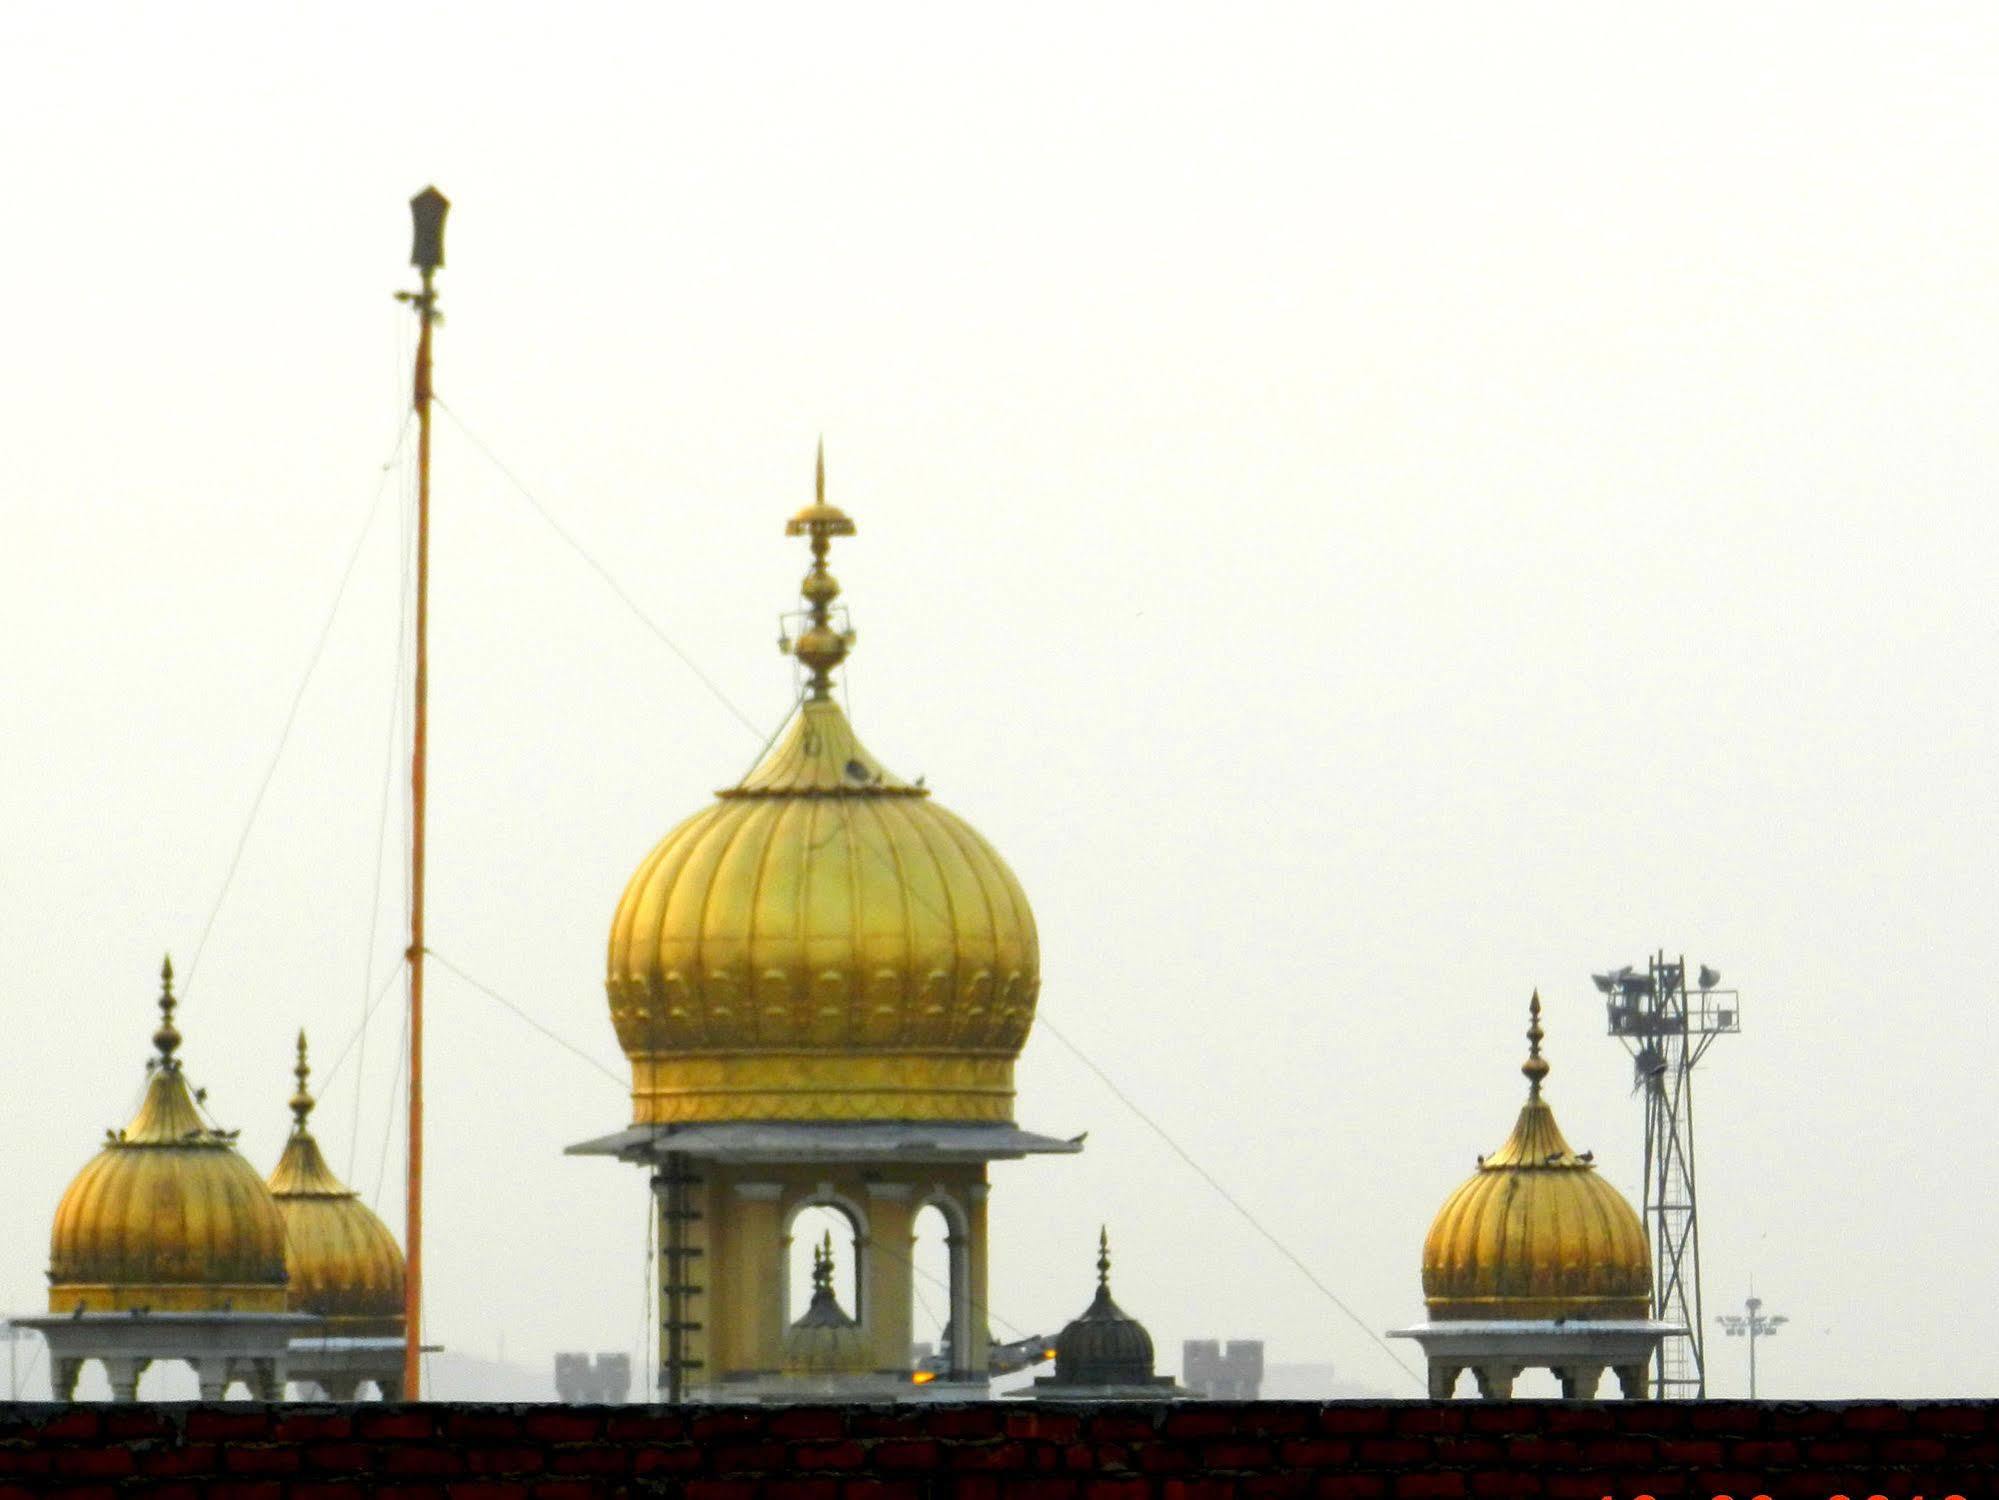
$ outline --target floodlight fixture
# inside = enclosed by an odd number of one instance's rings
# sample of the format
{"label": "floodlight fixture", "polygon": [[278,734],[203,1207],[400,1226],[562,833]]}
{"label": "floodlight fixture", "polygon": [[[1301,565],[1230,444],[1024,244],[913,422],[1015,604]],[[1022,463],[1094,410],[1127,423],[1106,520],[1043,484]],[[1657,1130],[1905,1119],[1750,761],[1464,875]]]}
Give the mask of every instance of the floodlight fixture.
{"label": "floodlight fixture", "polygon": [[1761,1312],[1763,1301],[1753,1295],[1746,1299],[1744,1314],[1718,1315],[1716,1321],[1721,1324],[1725,1337],[1746,1337],[1749,1341],[1750,1386],[1749,1395],[1752,1400],[1757,1398],[1757,1374],[1756,1345],[1759,1340],[1774,1336],[1780,1327],[1789,1321],[1788,1316],[1779,1314],[1765,1316]]}

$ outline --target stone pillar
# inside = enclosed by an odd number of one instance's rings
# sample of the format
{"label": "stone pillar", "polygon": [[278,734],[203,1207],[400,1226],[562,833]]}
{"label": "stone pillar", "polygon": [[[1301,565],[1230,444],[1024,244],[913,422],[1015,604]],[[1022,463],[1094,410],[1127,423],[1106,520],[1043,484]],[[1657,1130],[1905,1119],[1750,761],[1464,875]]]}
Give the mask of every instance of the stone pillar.
{"label": "stone pillar", "polygon": [[914,1238],[913,1187],[907,1183],[865,1183],[869,1223],[862,1325],[870,1348],[873,1367],[878,1370],[908,1370],[911,1361]]}
{"label": "stone pillar", "polygon": [[1555,1372],[1560,1382],[1563,1398],[1577,1400],[1595,1400],[1605,1367],[1599,1364],[1581,1362],[1555,1367]]}
{"label": "stone pillar", "polygon": [[[946,1236],[947,1261],[949,1268],[948,1293],[950,1326],[955,1330],[971,1330],[983,1314],[983,1310],[973,1307],[969,1293],[970,1235],[953,1227]],[[949,1377],[954,1380],[968,1379],[972,1373],[967,1354],[968,1340],[952,1343]]]}
{"label": "stone pillar", "polygon": [[781,1365],[781,1313],[789,1270],[781,1212],[782,1185],[775,1181],[734,1181],[722,1186],[717,1196],[724,1222],[715,1226],[718,1249],[708,1282],[715,1292],[698,1300],[709,1305],[711,1327],[707,1330],[716,1368],[701,1373],[704,1380],[719,1380],[731,1373],[776,1371]]}
{"label": "stone pillar", "polygon": [[1627,1400],[1646,1400],[1649,1394],[1649,1363],[1614,1366],[1620,1396]]}
{"label": "stone pillar", "polygon": [[969,1242],[964,1248],[969,1281],[963,1300],[968,1309],[971,1325],[967,1336],[961,1336],[954,1348],[954,1356],[971,1379],[984,1379],[990,1366],[990,1332],[988,1326],[988,1188],[984,1163],[969,1168],[970,1179],[964,1187],[962,1200],[968,1223]]}
{"label": "stone pillar", "polygon": [[53,1399],[60,1402],[74,1402],[76,1389],[84,1360],[72,1357],[56,1357],[51,1360],[51,1386]]}
{"label": "stone pillar", "polygon": [[218,1402],[224,1400],[230,1381],[228,1360],[224,1357],[204,1357],[194,1362],[199,1388],[199,1399],[205,1402]]}
{"label": "stone pillar", "polygon": [[1520,1366],[1501,1361],[1487,1361],[1473,1367],[1480,1397],[1489,1400],[1511,1399],[1513,1383],[1520,1372]]}
{"label": "stone pillar", "polygon": [[1433,1360],[1428,1365],[1428,1394],[1432,1400],[1450,1400],[1454,1395],[1456,1386],[1464,1367]]}
{"label": "stone pillar", "polygon": [[276,1358],[258,1358],[250,1361],[250,1378],[248,1382],[253,1399],[263,1402],[277,1402],[283,1400],[286,1382],[284,1365]]}
{"label": "stone pillar", "polygon": [[380,1399],[384,1402],[400,1402],[403,1398],[403,1385],[400,1376],[393,1377],[380,1377],[375,1381]]}
{"label": "stone pillar", "polygon": [[137,1388],[141,1377],[150,1361],[142,1358],[106,1356],[102,1358],[111,1386],[113,1402],[130,1403],[137,1401]]}

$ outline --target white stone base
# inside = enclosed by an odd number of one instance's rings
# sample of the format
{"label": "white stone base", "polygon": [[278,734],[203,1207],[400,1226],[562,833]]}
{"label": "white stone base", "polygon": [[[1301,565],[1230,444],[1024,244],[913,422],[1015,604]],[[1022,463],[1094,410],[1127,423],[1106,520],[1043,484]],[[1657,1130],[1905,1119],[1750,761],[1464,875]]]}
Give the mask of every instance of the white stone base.
{"label": "white stone base", "polygon": [[1463,1370],[1474,1372],[1482,1399],[1507,1399],[1515,1379],[1526,1368],[1547,1368],[1559,1378],[1565,1399],[1596,1399],[1605,1370],[1615,1373],[1624,1399],[1644,1399],[1648,1394],[1648,1371],[1662,1339],[1687,1333],[1680,1325],[1646,1320],[1467,1320],[1432,1321],[1391,1332],[1389,1336],[1414,1339],[1422,1346],[1427,1361],[1431,1399],[1449,1399]]}

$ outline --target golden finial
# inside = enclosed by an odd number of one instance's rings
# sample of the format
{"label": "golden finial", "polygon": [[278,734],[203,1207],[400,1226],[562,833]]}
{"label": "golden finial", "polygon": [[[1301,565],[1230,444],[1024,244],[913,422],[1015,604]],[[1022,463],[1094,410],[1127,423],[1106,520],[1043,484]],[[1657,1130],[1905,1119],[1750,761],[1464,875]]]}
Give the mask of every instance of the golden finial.
{"label": "golden finial", "polygon": [[183,1039],[173,1023],[173,1016],[177,1003],[172,989],[173,971],[170,954],[164,958],[161,973],[162,988],[158,1004],[162,1017],[161,1024],[154,1034],[152,1040],[159,1053],[155,1066],[174,1071],[179,1065],[173,1055]]}
{"label": "golden finial", "polygon": [[1542,1081],[1550,1070],[1549,1064],[1541,1056],[1541,1045],[1544,1035],[1540,1022],[1542,1005],[1536,988],[1530,1002],[1530,1025],[1526,1034],[1530,1044],[1529,1056],[1522,1065],[1521,1072],[1528,1078],[1530,1085],[1530,1099],[1538,1099]]}
{"label": "golden finial", "polygon": [[821,1245],[814,1247],[813,1284],[815,1295],[832,1296],[833,1266],[834,1262],[830,1230],[825,1233]]}
{"label": "golden finial", "polygon": [[808,607],[809,625],[794,642],[780,643],[811,671],[810,701],[830,699],[831,672],[845,659],[855,642],[852,632],[835,630],[831,623],[831,607],[841,588],[825,566],[832,536],[853,536],[856,525],[842,510],[826,503],[823,437],[818,446],[815,470],[815,502],[788,520],[785,534],[808,536],[814,561],[800,588]]}
{"label": "golden finial", "polygon": [[1097,1267],[1099,1274],[1099,1287],[1108,1292],[1109,1284],[1110,1257],[1108,1247],[1107,1226],[1100,1226],[1099,1256],[1097,1260]]}
{"label": "golden finial", "polygon": [[307,1040],[305,1032],[301,1028],[297,1041],[297,1060],[293,1071],[296,1081],[296,1091],[289,1104],[295,1118],[294,1134],[304,1134],[307,1128],[307,1118],[316,1105],[307,1087],[310,1070],[307,1057]]}

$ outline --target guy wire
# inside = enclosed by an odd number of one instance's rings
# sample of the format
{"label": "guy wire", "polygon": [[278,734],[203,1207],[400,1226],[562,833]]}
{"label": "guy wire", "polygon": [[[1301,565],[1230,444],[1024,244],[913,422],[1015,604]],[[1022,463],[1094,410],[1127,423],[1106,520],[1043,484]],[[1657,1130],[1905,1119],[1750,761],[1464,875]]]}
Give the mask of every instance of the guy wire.
{"label": "guy wire", "polygon": [[191,994],[202,955],[238,869],[265,796],[273,780],[308,687],[320,661],[393,468],[411,424],[406,418],[397,434],[388,460],[384,464],[366,515],[348,555],[328,611],[284,719],[277,742],[243,824],[218,893],[205,922],[181,986],[183,1001]]}

